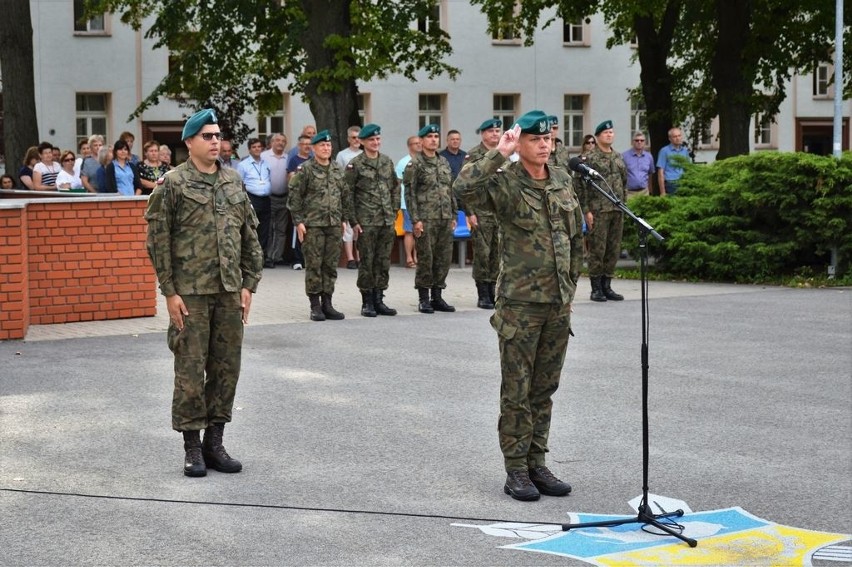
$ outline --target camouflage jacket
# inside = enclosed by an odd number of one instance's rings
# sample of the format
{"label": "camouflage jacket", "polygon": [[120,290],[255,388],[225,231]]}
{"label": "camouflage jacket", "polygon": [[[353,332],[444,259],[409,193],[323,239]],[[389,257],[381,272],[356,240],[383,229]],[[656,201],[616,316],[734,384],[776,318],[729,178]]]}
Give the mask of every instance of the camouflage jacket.
{"label": "camouflage jacket", "polygon": [[296,172],[289,183],[289,193],[288,206],[295,226],[302,223],[309,227],[320,227],[340,225],[349,217],[348,206],[350,201],[349,187],[344,179],[343,170],[333,161],[327,166],[323,166],[310,159],[297,168]]}
{"label": "camouflage jacket", "polygon": [[387,156],[380,153],[377,159],[369,159],[364,152],[350,160],[344,171],[344,176],[349,188],[351,203],[347,206],[350,212],[349,221],[350,225],[375,226],[393,226],[400,206],[400,183],[396,176],[394,162]]}
{"label": "camouflage jacket", "polygon": [[406,167],[404,174],[405,197],[407,210],[413,224],[425,219],[438,220],[456,219],[458,210],[457,204],[451,188],[452,183],[451,170],[449,164],[446,159],[438,155],[432,158],[427,158],[421,153],[412,158]]}
{"label": "camouflage jacket", "polygon": [[557,165],[569,171],[569,167],[568,163],[571,156],[567,148],[560,142],[557,143],[554,151],[552,151],[548,159],[548,165]]}
{"label": "camouflage jacket", "polygon": [[215,184],[211,185],[190,161],[190,159],[165,174],[152,193],[144,216],[148,223],[146,246],[163,294],[169,296],[176,294],[189,295],[235,292],[245,288],[255,292],[262,275],[263,255],[256,232],[258,222],[239,175],[235,170],[220,167]]}
{"label": "camouflage jacket", "polygon": [[[596,181],[605,191],[608,185],[619,200],[626,200],[627,174],[626,165],[621,154],[614,150],[609,153],[602,152],[598,147],[585,155],[585,163],[604,177],[607,183],[597,180]],[[574,186],[580,200],[583,211],[593,213],[615,211],[620,211],[616,206],[593,187],[589,185],[579,176],[575,176]]]}
{"label": "camouflage jacket", "polygon": [[[464,167],[482,158],[488,152],[488,148],[481,143],[480,143],[469,151],[466,157]],[[486,209],[475,210],[467,203],[460,200],[457,195],[456,197],[460,207],[464,209],[467,215],[475,214],[479,217],[493,217],[493,213]]]}
{"label": "camouflage jacket", "polygon": [[487,209],[494,212],[500,225],[501,244],[500,272],[498,278],[498,295],[509,299],[534,303],[572,303],[583,260],[582,213],[571,183],[571,176],[560,167],[548,168],[549,179],[541,181],[532,180],[520,162],[511,163],[496,150],[490,150],[484,158],[463,168],[454,185],[454,190],[459,196],[478,210]]}

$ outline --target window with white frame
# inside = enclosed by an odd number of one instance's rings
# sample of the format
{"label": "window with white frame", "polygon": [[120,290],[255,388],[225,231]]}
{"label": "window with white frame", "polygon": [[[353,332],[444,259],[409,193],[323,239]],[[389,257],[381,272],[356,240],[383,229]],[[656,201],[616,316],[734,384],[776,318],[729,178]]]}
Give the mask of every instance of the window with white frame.
{"label": "window with white frame", "polygon": [[361,121],[361,124],[367,124],[369,121],[368,117],[369,115],[370,97],[370,93],[359,93],[357,96],[357,105],[359,117]]}
{"label": "window with white frame", "polygon": [[816,66],[813,76],[813,96],[819,98],[826,98],[832,95],[830,86],[833,67],[832,65],[825,63],[821,63]]}
{"label": "window with white frame", "polygon": [[764,147],[772,145],[772,117],[765,114],[758,114],[754,116],[754,145],[757,147]]}
{"label": "window with white frame", "polygon": [[521,32],[516,23],[516,18],[520,10],[520,4],[516,2],[512,9],[495,21],[492,22],[493,26],[492,37],[493,42],[502,44],[521,45]]}
{"label": "window with white frame", "polygon": [[417,29],[423,33],[434,33],[441,29],[442,25],[441,21],[442,11],[442,1],[438,0],[433,4],[428,13],[417,20]]}
{"label": "window with white frame", "polygon": [[644,100],[642,96],[631,96],[630,100],[631,106],[631,133],[639,131],[643,132],[647,132],[647,115]]}
{"label": "window with white frame", "polygon": [[583,19],[579,19],[574,21],[567,21],[563,20],[563,44],[568,45],[585,45],[585,40],[586,36],[585,29],[585,24]]}
{"label": "window with white frame", "polygon": [[103,93],[76,93],[76,142],[86,139],[95,134],[99,134],[107,138],[108,99],[108,95]]}
{"label": "window with white frame", "polygon": [[429,124],[434,124],[441,127],[443,114],[444,98],[444,94],[420,94],[418,104],[418,130]]}
{"label": "window with white frame", "polygon": [[275,111],[269,114],[261,114],[258,118],[258,137],[263,140],[267,139],[272,135],[278,133],[285,133],[287,126],[287,119],[289,102],[289,94],[281,93],[277,101]]}
{"label": "window with white frame", "polygon": [[580,149],[581,148],[584,135],[585,116],[587,95],[564,95],[564,111],[563,128],[564,144],[569,147]]}
{"label": "window with white frame", "polygon": [[510,129],[515,121],[517,108],[519,108],[519,94],[495,94],[493,97],[493,117],[502,120],[504,129]]}
{"label": "window with white frame", "polygon": [[88,33],[95,34],[106,34],[105,19],[105,14],[100,14],[95,16],[90,19],[85,19],[85,0],[74,0],[73,4],[74,16],[74,32],[82,34]]}

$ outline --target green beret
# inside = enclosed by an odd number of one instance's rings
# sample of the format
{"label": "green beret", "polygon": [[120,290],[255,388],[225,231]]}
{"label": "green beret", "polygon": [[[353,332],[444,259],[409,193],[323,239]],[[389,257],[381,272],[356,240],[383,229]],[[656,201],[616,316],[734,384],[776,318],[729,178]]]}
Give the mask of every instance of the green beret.
{"label": "green beret", "polygon": [[516,125],[520,126],[522,133],[531,134],[550,134],[550,122],[548,116],[542,110],[533,110],[523,115],[516,121]]}
{"label": "green beret", "polygon": [[548,117],[551,127],[555,125],[558,126],[559,123],[558,118],[556,115],[549,115]]}
{"label": "green beret", "polygon": [[202,128],[204,126],[208,124],[217,124],[217,117],[212,109],[203,109],[190,116],[185,125],[182,132],[182,140],[195,136]]}
{"label": "green beret", "polygon": [[476,134],[486,130],[494,128],[502,128],[502,120],[496,118],[492,118],[483,122],[476,131]]}
{"label": "green beret", "polygon": [[375,136],[381,135],[381,127],[376,124],[371,123],[362,127],[358,135],[358,139],[366,139]]}
{"label": "green beret", "polygon": [[332,140],[331,136],[328,130],[323,130],[319,132],[312,138],[311,143],[313,145],[322,142],[331,142]]}
{"label": "green beret", "polygon": [[614,128],[613,127],[613,123],[611,120],[607,120],[597,125],[594,132],[595,136],[599,135],[602,131]]}
{"label": "green beret", "polygon": [[420,129],[418,133],[418,137],[423,137],[431,133],[440,133],[440,127],[435,124],[429,124]]}

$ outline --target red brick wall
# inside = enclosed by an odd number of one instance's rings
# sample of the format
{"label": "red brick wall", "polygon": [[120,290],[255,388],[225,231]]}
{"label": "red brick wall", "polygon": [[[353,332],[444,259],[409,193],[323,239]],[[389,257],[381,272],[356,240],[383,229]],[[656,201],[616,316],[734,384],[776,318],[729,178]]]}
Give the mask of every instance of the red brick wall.
{"label": "red brick wall", "polygon": [[[97,198],[75,199],[70,198],[55,202],[28,202],[16,222],[9,210],[0,209],[0,241],[16,238],[15,243],[0,246],[0,293],[3,309],[0,319],[0,339],[24,338],[28,324],[45,324],[152,316],[156,313],[156,280],[145,250],[146,223],[142,217],[147,201],[123,198]],[[19,256],[18,269],[7,268]],[[11,300],[7,322],[6,304],[7,297]],[[21,302],[16,311],[14,299],[19,297]]]}

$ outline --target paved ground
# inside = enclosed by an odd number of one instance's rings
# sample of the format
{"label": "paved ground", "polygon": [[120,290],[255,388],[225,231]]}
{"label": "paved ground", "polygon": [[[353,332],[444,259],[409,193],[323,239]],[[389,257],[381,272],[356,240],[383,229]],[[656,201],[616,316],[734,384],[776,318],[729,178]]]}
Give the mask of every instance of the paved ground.
{"label": "paved ground", "polygon": [[[475,308],[470,269],[452,269],[446,297],[460,309],[456,314],[417,315],[412,270],[394,268],[387,303],[402,312],[396,318],[360,318],[354,271],[341,270],[336,305],[348,315],[344,322],[309,323],[302,273],[280,268],[266,271],[247,332],[235,421],[226,429],[226,446],[246,465],[242,474],[184,478],[180,437],[169,429],[171,359],[165,343],[166,316],[125,321],[32,327],[26,341],[0,342],[0,565],[161,564],[320,565],[581,564],[562,558],[498,548],[512,542],[451,525],[498,521],[565,522],[567,512],[631,513],[625,502],[641,493],[640,318],[638,281],[615,282],[627,301],[601,305],[588,302],[588,281],[583,279],[572,325],[575,331],[555,405],[549,464],[576,487],[572,496],[522,504],[505,497],[495,428],[499,385],[496,340],[486,312]],[[780,524],[852,534],[852,289],[800,290],[746,286],[650,282],[651,491],[686,500],[695,511],[735,506]]]}

